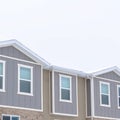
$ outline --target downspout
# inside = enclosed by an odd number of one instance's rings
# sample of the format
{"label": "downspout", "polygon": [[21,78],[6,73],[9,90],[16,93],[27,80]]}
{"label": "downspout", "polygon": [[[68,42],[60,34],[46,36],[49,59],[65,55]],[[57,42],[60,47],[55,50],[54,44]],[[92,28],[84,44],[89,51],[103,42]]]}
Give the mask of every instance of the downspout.
{"label": "downspout", "polygon": [[92,75],[90,80],[91,92],[91,120],[94,120],[94,82],[93,75]]}

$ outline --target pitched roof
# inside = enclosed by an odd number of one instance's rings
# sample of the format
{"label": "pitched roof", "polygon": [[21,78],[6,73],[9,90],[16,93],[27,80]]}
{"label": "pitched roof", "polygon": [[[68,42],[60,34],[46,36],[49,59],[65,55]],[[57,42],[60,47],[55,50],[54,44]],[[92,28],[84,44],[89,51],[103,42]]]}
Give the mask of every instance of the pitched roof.
{"label": "pitched roof", "polygon": [[92,73],[93,76],[97,76],[103,74],[114,71],[114,72],[120,76],[120,69],[116,66],[115,66],[105,69],[102,70],[97,72]]}
{"label": "pitched roof", "polygon": [[85,78],[90,78],[90,75],[84,72],[72,69],[65,68],[56,66],[52,65],[54,66],[51,66],[51,70],[52,69],[55,71],[64,72],[62,73],[70,74],[78,76]]}
{"label": "pitched roof", "polygon": [[50,64],[45,60],[32,51],[28,48],[22,44],[18,41],[14,39],[10,40],[4,41],[0,41],[0,47],[14,46],[12,47],[14,47],[25,54],[26,55],[32,59],[36,62],[44,66],[49,66]]}
{"label": "pitched roof", "polygon": [[0,47],[14,46],[12,47],[14,47],[29,57],[36,62],[42,65],[43,65],[44,69],[46,69],[51,70],[49,69],[54,70],[56,70],[67,73],[72,74],[85,78],[89,78],[89,74],[85,73],[84,72],[71,69],[61,67],[55,66],[52,65],[38,55],[32,51],[28,48],[18,41],[14,39],[10,40],[4,41],[0,41]]}

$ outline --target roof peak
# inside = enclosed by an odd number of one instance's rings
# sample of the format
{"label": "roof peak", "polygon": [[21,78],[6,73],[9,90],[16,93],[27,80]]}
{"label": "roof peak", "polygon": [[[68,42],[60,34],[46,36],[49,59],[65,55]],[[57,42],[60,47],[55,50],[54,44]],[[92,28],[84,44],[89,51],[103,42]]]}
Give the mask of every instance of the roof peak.
{"label": "roof peak", "polygon": [[103,74],[113,71],[119,75],[120,75],[120,68],[116,66],[112,66],[114,67],[110,67],[96,72],[92,73],[94,75],[92,76],[97,76]]}
{"label": "roof peak", "polygon": [[40,64],[43,65],[44,69],[51,69],[51,68],[55,70],[60,70],[62,72],[67,72],[71,74],[75,74],[82,77],[87,78],[91,75],[90,74],[84,73],[84,72],[72,69],[65,68],[57,66],[52,65],[38,55],[24,45],[22,43],[15,39],[9,39],[11,40],[1,41],[0,42],[0,47],[13,46],[22,52],[35,61]]}
{"label": "roof peak", "polygon": [[0,41],[0,47],[14,46],[16,48],[25,54],[32,59],[38,63],[42,63],[40,64],[44,66],[48,66],[51,64],[49,63],[38,55],[24,45],[22,43],[15,39],[10,39],[12,40]]}

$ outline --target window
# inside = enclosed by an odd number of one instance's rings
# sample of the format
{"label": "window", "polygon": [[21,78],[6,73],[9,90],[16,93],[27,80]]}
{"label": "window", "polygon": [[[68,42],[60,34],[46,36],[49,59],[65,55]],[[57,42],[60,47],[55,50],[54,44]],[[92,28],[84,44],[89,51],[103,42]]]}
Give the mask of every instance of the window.
{"label": "window", "polygon": [[118,96],[118,108],[120,108],[120,85],[117,86]]}
{"label": "window", "polygon": [[110,84],[106,82],[100,82],[100,105],[103,106],[108,106],[109,108],[110,104]]}
{"label": "window", "polygon": [[33,67],[22,65],[18,65],[18,93],[28,95],[32,95],[33,93],[33,89],[32,91],[33,87]]}
{"label": "window", "polygon": [[20,120],[20,117],[19,116],[11,115],[2,115],[2,120]]}
{"label": "window", "polygon": [[0,91],[5,91],[5,61],[0,61]]}
{"label": "window", "polygon": [[60,75],[60,101],[67,102],[72,102],[71,88],[71,77],[69,76],[64,75]]}

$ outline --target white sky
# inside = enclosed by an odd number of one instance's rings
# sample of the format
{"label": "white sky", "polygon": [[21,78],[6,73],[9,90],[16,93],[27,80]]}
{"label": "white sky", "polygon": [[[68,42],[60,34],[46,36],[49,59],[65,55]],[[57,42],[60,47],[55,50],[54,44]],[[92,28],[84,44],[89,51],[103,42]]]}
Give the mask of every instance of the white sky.
{"label": "white sky", "polygon": [[120,49],[120,0],[0,0],[0,41],[12,39],[16,39],[38,54],[52,64],[59,66],[64,67],[80,70],[86,72],[90,72],[113,66],[117,66],[120,67],[120,53],[119,55]]}

